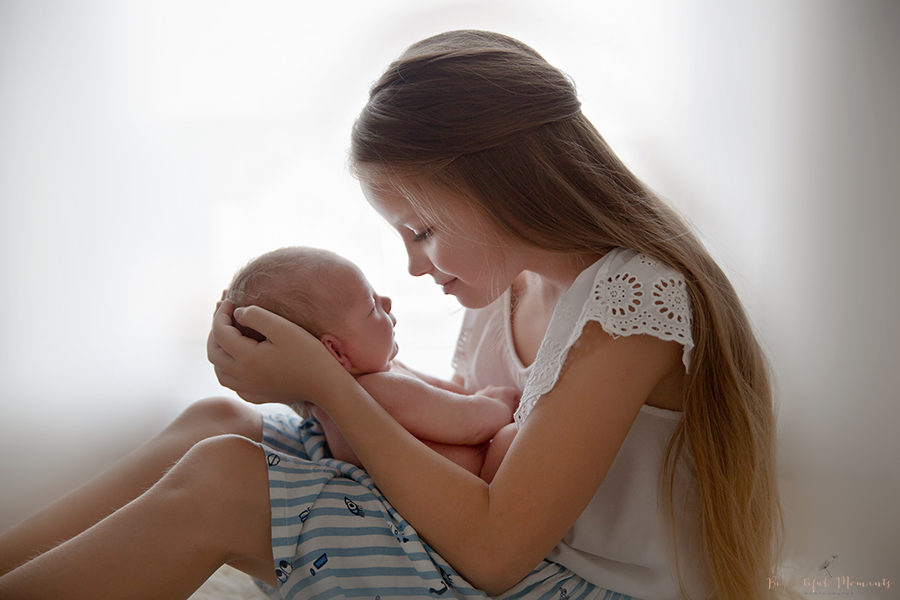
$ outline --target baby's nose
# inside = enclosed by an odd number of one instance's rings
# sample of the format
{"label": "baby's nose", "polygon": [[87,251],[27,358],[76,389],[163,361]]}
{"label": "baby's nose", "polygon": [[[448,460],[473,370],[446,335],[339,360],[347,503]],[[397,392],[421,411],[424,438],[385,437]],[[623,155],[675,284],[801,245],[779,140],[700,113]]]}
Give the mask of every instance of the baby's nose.
{"label": "baby's nose", "polygon": [[392,303],[391,299],[388,297],[382,297],[383,309],[388,315],[395,326],[397,322],[396,317],[391,313]]}

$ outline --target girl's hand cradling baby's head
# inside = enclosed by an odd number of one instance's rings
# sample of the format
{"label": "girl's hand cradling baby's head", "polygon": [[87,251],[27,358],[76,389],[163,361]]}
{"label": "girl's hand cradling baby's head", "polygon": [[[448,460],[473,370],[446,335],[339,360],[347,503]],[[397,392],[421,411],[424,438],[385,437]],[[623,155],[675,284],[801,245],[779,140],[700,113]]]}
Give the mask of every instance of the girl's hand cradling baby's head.
{"label": "girl's hand cradling baby's head", "polygon": [[[255,403],[275,402],[293,404],[308,401],[315,403],[327,393],[327,378],[321,374],[334,370],[350,377],[314,336],[299,326],[271,312],[256,306],[235,308],[233,303],[226,299],[216,314],[208,343],[208,358],[213,365],[220,383],[236,392],[247,401]],[[258,341],[243,335],[237,326],[260,333],[266,341]]]}

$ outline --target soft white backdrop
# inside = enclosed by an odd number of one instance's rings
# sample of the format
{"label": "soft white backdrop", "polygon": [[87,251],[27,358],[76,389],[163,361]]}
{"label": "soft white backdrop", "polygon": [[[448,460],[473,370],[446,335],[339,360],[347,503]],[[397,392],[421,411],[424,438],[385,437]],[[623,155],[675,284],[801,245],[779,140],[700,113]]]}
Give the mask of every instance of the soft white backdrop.
{"label": "soft white backdrop", "polygon": [[[431,282],[408,277],[400,242],[366,205],[345,166],[349,130],[373,80],[404,47],[425,36],[455,27],[493,29],[521,38],[576,79],[586,112],[628,164],[685,213],[732,276],[752,313],[776,370],[781,404],[782,476],[789,531],[787,565],[802,577],[823,577],[818,564],[831,558],[834,572],[862,581],[892,579],[900,587],[898,505],[900,318],[897,310],[900,203],[898,3],[884,1],[798,0],[722,4],[711,0],[568,0],[332,2],[151,2],[0,0],[0,254],[0,531],[149,437],[195,398],[222,393],[205,358],[204,342],[214,302],[236,267],[255,255],[280,245],[305,244],[331,248],[358,262],[378,290],[394,297],[402,359],[419,368],[447,377],[461,310]],[[890,598],[896,589],[855,588],[855,597]]]}

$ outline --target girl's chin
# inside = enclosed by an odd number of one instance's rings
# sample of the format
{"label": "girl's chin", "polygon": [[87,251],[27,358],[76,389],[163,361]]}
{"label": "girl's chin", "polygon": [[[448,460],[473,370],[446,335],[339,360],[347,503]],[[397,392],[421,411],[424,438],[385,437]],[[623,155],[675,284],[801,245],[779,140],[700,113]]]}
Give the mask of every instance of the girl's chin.
{"label": "girl's chin", "polygon": [[478,309],[486,307],[495,301],[503,293],[495,294],[486,293],[481,295],[476,295],[463,293],[463,290],[458,290],[457,292],[452,294],[455,298],[464,308],[471,309]]}

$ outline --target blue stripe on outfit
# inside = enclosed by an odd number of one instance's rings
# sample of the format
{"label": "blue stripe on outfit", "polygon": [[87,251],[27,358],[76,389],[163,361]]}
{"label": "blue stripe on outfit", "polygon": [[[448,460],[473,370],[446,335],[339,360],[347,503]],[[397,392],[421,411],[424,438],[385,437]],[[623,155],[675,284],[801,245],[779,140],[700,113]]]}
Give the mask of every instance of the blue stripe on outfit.
{"label": "blue stripe on outfit", "polygon": [[[280,590],[267,590],[272,597],[294,600],[341,598],[364,598],[381,600],[419,598],[487,598],[484,593],[472,587],[426,544],[383,496],[365,470],[328,457],[321,426],[314,419],[304,420],[292,414],[264,414],[264,435],[262,445],[268,465],[272,529],[273,557]],[[631,598],[595,586],[557,564],[543,561],[531,574],[499,598],[506,600],[627,600]]]}

